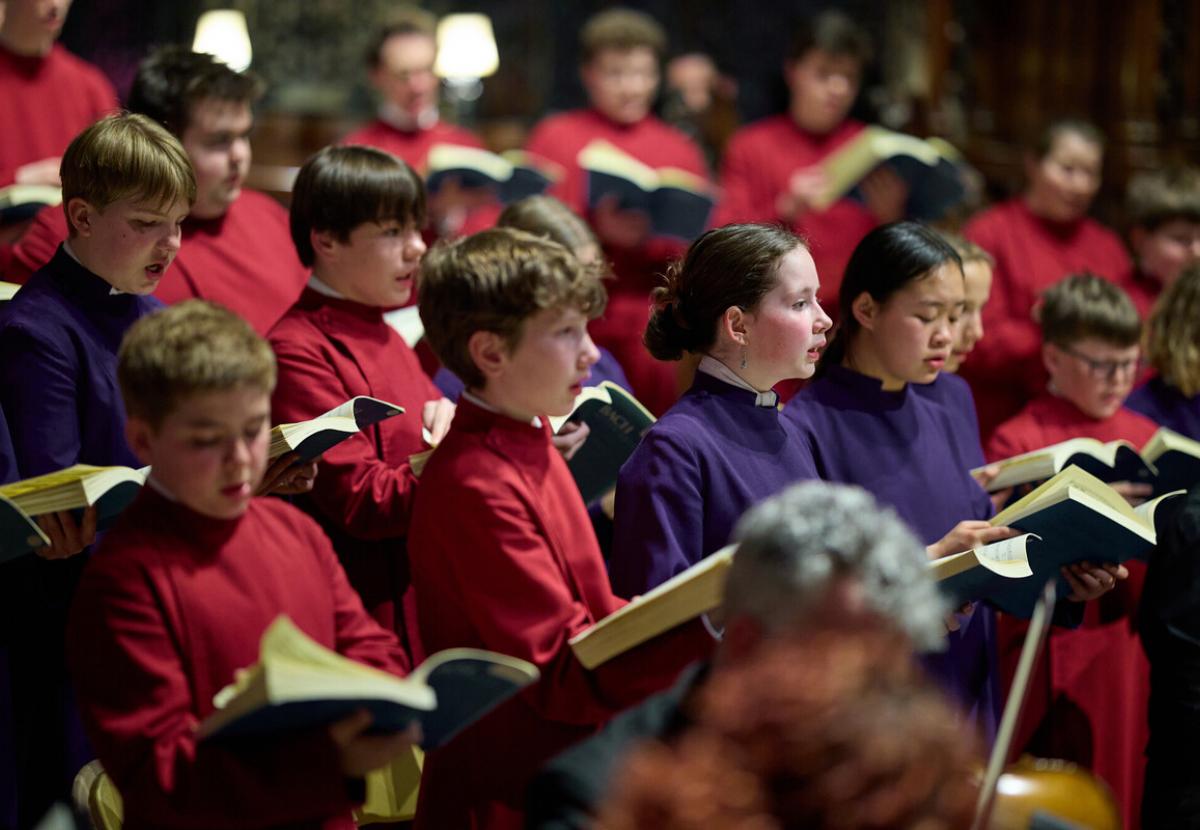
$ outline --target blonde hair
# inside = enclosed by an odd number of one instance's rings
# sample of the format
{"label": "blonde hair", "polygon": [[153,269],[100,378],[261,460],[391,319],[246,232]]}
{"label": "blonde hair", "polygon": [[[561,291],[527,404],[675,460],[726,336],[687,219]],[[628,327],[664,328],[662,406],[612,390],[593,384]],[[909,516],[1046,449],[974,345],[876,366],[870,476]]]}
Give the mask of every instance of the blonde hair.
{"label": "blonde hair", "polygon": [[587,20],[580,32],[581,59],[584,64],[590,63],[601,51],[610,50],[626,51],[643,47],[651,49],[660,60],[666,52],[667,38],[664,29],[655,19],[646,13],[626,8],[615,8],[596,14]]}
{"label": "blonde hair", "polygon": [[146,421],[156,427],[189,396],[244,387],[260,389],[268,395],[273,391],[276,379],[275,358],[269,344],[240,317],[220,305],[202,300],[188,300],[141,318],[126,333],[118,354],[118,378],[128,414]]}
{"label": "blonde hair", "polygon": [[553,241],[511,228],[495,228],[446,244],[437,245],[423,260],[419,288],[419,309],[429,343],[443,364],[462,379],[467,388],[482,386],[484,378],[469,354],[468,342],[475,331],[489,331],[502,336],[511,349],[519,343],[524,321],[542,309],[573,308],[593,319],[604,310],[606,299],[601,266],[581,263],[570,250]]}
{"label": "blonde hair", "polygon": [[195,202],[197,187],[194,172],[188,156],[176,137],[147,117],[131,113],[119,113],[100,119],[76,136],[65,151],[61,163],[62,199],[65,206],[72,198],[82,198],[101,212],[115,202],[127,199],[165,206],[184,200],[189,206]]}
{"label": "blonde hair", "polygon": [[1149,318],[1146,345],[1147,359],[1167,383],[1177,388],[1185,395],[1190,397],[1200,393],[1200,264],[1193,264],[1184,270],[1178,279],[1167,288],[1158,299]]}
{"label": "blonde hair", "polygon": [[585,221],[560,200],[550,196],[534,195],[515,201],[504,209],[497,220],[496,227],[512,228],[550,239],[575,252],[584,247],[591,245],[599,249],[600,245],[594,233]]}
{"label": "blonde hair", "polygon": [[995,267],[995,258],[978,244],[955,233],[943,232],[943,236],[959,255],[964,266],[970,263],[983,263],[991,267]]}

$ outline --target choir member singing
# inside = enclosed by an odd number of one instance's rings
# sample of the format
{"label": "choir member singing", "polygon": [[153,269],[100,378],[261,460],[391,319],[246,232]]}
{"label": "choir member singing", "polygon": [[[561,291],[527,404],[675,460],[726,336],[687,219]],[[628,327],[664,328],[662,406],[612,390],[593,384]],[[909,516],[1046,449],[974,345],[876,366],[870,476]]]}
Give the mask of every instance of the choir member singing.
{"label": "choir member singing", "polygon": [[1127,403],[1128,408],[1149,418],[1161,425],[1195,440],[1200,440],[1200,263],[1186,268],[1163,292],[1156,303],[1147,325],[1146,356],[1156,374],[1146,383],[1131,393]]}

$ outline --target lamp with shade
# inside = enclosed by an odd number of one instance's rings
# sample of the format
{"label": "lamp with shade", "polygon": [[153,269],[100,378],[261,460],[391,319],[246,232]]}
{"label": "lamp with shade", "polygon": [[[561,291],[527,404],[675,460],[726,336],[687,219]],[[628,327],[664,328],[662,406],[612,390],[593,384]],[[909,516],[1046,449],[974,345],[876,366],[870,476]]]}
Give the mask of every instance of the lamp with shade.
{"label": "lamp with shade", "polygon": [[210,54],[237,72],[245,71],[251,65],[252,51],[245,15],[241,11],[229,9],[205,11],[198,20],[193,46],[195,52]]}
{"label": "lamp with shade", "polygon": [[474,119],[474,105],[482,93],[481,79],[493,75],[499,67],[498,51],[491,22],[487,15],[478,13],[448,14],[439,21],[436,34],[437,54],[434,71],[446,84],[448,102],[453,110],[457,123],[470,126]]}

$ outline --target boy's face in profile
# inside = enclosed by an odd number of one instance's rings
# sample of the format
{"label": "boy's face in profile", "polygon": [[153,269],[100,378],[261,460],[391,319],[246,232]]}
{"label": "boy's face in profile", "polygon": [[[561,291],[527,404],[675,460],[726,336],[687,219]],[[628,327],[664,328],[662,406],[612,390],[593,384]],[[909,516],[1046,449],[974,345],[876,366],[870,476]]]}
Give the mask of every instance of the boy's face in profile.
{"label": "boy's face in profile", "polygon": [[1200,223],[1181,218],[1166,222],[1154,229],[1134,228],[1131,234],[1135,255],[1143,272],[1165,286],[1171,285],[1188,265],[1200,260]]}
{"label": "boy's face in profile", "polygon": [[566,415],[571,411],[591,368],[599,359],[599,354],[587,331],[588,318],[575,308],[551,308],[541,310],[524,321],[517,344],[508,351],[497,374],[488,380],[488,388],[502,388],[510,409],[523,417]]}
{"label": "boy's face in profile", "polygon": [[188,115],[188,123],[179,139],[192,162],[197,182],[197,199],[192,211],[194,218],[211,219],[224,215],[240,195],[251,161],[250,135],[253,125],[253,115],[248,102],[203,98],[191,106]]}
{"label": "boy's face in profile", "polygon": [[153,293],[178,252],[181,240],[181,223],[190,210],[187,202],[181,199],[167,206],[142,200],[125,199],[115,202],[100,210],[80,198],[74,198],[68,206],[68,214],[79,243],[80,255],[87,267],[117,289],[127,293],[143,295]]}
{"label": "boy's face in profile", "polygon": [[404,305],[411,297],[416,276],[426,246],[419,230],[412,224],[403,224],[393,218],[378,222],[367,222],[354,227],[345,242],[330,238],[328,246],[315,247],[321,260],[322,276],[327,276],[335,288],[351,300],[374,307],[392,308]]}
{"label": "boy's face in profile", "polygon": [[1096,419],[1107,419],[1119,410],[1130,393],[1138,371],[1139,346],[1121,346],[1088,337],[1067,346],[1046,343],[1043,348],[1043,359],[1050,376],[1050,383],[1060,396],[1072,403],[1085,414]]}
{"label": "boy's face in profile", "polygon": [[642,46],[629,49],[602,49],[581,69],[582,80],[592,106],[602,114],[618,124],[635,124],[649,114],[660,80],[658,57],[651,47]]}
{"label": "boy's face in profile", "polygon": [[832,54],[820,48],[814,48],[805,53],[801,58],[788,64],[784,73],[791,93],[791,114],[796,123],[805,131],[819,135],[830,133],[845,120],[858,94],[862,68],[858,59],[852,56]]}
{"label": "boy's face in profile", "polygon": [[243,386],[227,390],[197,393],[184,398],[155,428],[142,419],[131,416],[126,429],[130,444],[141,460],[153,468],[153,476],[175,498],[193,511],[212,518],[229,519],[238,517],[246,510],[266,468],[269,439],[269,394],[261,388]]}

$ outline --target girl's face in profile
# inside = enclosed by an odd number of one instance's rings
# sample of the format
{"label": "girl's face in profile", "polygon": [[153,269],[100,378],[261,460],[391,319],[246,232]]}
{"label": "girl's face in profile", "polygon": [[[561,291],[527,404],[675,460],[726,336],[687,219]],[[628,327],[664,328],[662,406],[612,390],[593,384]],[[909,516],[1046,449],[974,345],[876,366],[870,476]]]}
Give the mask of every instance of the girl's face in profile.
{"label": "girl's face in profile", "polygon": [[746,316],[746,341],[747,371],[755,376],[746,379],[758,388],[766,389],[785,379],[811,377],[826,341],[825,335],[833,323],[821,307],[818,299],[819,279],[811,254],[803,247],[797,247],[783,257],[778,267],[776,284]]}

